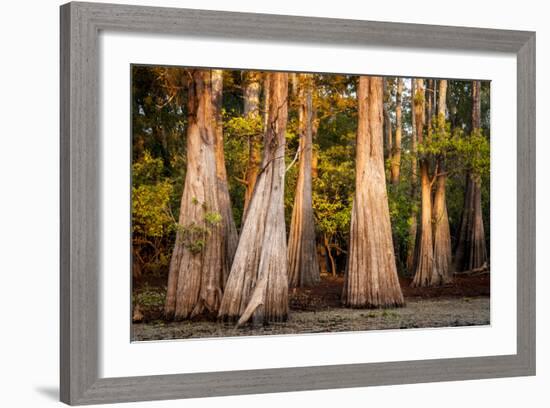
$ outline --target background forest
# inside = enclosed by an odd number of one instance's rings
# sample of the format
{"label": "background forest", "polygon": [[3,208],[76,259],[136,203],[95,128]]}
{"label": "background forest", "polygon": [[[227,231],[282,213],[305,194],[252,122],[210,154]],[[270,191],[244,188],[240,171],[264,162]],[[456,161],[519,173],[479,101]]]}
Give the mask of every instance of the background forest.
{"label": "background forest", "polygon": [[[186,249],[193,254],[204,253],[212,228],[235,228],[233,242],[224,244],[234,253],[259,175],[266,170],[266,134],[270,126],[270,104],[275,96],[273,74],[242,70],[190,70],[176,67],[132,66],[132,255],[134,321],[163,325],[167,317],[167,285],[171,261],[183,236],[187,237]],[[490,222],[489,209],[490,82],[386,77],[380,80],[383,165],[397,281],[408,304],[408,298],[437,297],[442,299],[454,296],[462,299],[488,294]],[[286,74],[283,194],[285,239],[288,239],[289,255],[290,310],[319,310],[340,307],[341,302],[353,307],[353,285],[343,290],[345,283],[354,277],[345,275],[349,268],[353,206],[357,183],[360,76],[330,74]],[[214,212],[202,205],[206,228],[193,225],[192,229],[179,221],[185,205],[182,202],[189,160],[203,161],[208,166],[208,157],[201,150],[188,151],[191,109],[201,109],[199,92],[211,92],[213,128],[222,136],[223,146],[216,151],[217,174],[225,173],[229,215],[225,215],[222,206]],[[207,72],[212,84],[201,88],[195,72]],[[401,305],[403,300],[377,304],[366,302],[366,307]],[[231,270],[231,261],[224,267],[222,288]],[[300,230],[293,218],[306,220]],[[196,317],[195,310],[179,317]],[[367,81],[368,92],[373,91],[373,81]],[[313,270],[299,271],[314,262]],[[231,217],[235,225],[225,225]]]}

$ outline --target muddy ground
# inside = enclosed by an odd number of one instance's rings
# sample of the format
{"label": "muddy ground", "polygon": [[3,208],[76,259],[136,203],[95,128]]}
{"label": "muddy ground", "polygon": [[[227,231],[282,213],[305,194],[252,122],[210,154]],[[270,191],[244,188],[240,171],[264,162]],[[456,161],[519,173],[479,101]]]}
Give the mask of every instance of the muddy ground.
{"label": "muddy ground", "polygon": [[214,317],[202,316],[191,321],[175,322],[165,322],[162,317],[162,307],[164,299],[165,288],[147,283],[134,288],[134,303],[139,305],[140,322],[133,322],[133,341],[236,336],[250,336],[259,335],[334,332],[392,329],[448,327],[479,325],[490,324],[489,287],[489,274],[475,276],[457,276],[453,284],[435,288],[422,289],[410,288],[410,280],[406,278],[400,280],[407,305],[402,308],[385,310],[375,309],[371,310],[342,308],[340,296],[343,281],[341,277],[323,277],[321,284],[314,288],[293,290],[289,291],[290,305],[289,321],[282,323],[275,323],[265,326],[236,328],[234,324],[216,322]]}
{"label": "muddy ground", "polygon": [[288,321],[284,323],[275,323],[265,326],[255,327],[247,326],[237,329],[234,324],[227,324],[204,320],[166,323],[162,321],[133,325],[133,340],[149,340],[176,339],[232,336],[249,336],[275,334],[318,333],[326,332],[363,331],[367,330],[465,326],[489,324],[490,317],[488,297],[458,299],[454,298],[431,300],[415,299],[408,301],[406,307],[392,310],[370,310],[335,308],[319,311],[291,311]]}

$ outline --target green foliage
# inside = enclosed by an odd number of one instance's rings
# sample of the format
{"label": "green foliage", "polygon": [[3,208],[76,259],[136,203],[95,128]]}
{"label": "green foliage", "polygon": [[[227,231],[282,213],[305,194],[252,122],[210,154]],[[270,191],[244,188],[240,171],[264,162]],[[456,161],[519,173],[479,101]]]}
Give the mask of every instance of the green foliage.
{"label": "green foliage", "polygon": [[421,157],[430,157],[443,156],[453,160],[453,167],[452,171],[465,173],[469,171],[479,176],[484,177],[488,176],[490,168],[490,148],[489,141],[481,129],[474,130],[469,135],[465,135],[463,131],[458,128],[451,132],[451,123],[442,117],[434,118],[430,138],[425,138],[423,142],[418,145],[418,152]]}
{"label": "green foliage", "polygon": [[142,157],[132,165],[132,183],[132,237],[134,248],[134,256],[141,266],[154,265],[153,271],[157,271],[159,266],[164,266],[168,264],[168,257],[165,251],[169,240],[174,231],[174,222],[170,210],[170,199],[173,187],[169,181],[161,176],[163,168],[163,164],[160,158],[153,158],[146,150]]}
{"label": "green foliage", "polygon": [[464,162],[466,168],[475,174],[482,177],[486,177],[489,175],[490,167],[490,148],[488,139],[483,134],[482,130],[478,129],[473,131],[468,137],[455,138],[454,147],[458,155]]}
{"label": "green foliage", "polygon": [[224,129],[226,137],[239,138],[246,140],[249,138],[256,137],[263,134],[263,123],[261,115],[253,115],[245,117],[243,116],[231,116],[225,113],[224,117],[228,119],[224,123]]}
{"label": "green foliage", "polygon": [[318,167],[318,175],[313,184],[313,208],[317,228],[327,242],[331,242],[336,248],[343,249],[347,248],[353,200],[355,177],[352,146],[335,145],[319,152]]}
{"label": "green foliage", "polygon": [[[405,258],[410,238],[409,233],[412,220],[411,214],[417,212],[417,203],[411,200],[409,186],[403,182],[396,185],[388,185],[388,199],[391,222],[395,248],[398,261]],[[403,266],[398,263],[401,270]]]}
{"label": "green foliage", "polygon": [[222,220],[222,216],[220,213],[216,212],[207,212],[204,218],[207,224],[213,226],[215,226],[220,224]]}

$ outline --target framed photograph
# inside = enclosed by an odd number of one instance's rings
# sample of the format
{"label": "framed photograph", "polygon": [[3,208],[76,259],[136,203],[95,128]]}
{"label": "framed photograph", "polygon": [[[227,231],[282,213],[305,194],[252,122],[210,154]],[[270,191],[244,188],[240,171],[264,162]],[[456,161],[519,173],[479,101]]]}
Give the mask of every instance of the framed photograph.
{"label": "framed photograph", "polygon": [[535,375],[535,33],[531,32],[88,3],[67,3],[61,7],[61,401],[73,405]]}

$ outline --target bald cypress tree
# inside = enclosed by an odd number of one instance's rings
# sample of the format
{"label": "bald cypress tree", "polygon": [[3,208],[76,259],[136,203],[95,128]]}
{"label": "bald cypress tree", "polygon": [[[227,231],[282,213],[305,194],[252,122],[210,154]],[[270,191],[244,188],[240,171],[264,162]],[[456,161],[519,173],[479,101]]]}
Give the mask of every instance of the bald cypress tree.
{"label": "bald cypress tree", "polygon": [[216,146],[216,134],[212,93],[211,71],[198,69],[189,71],[188,92],[187,159],[187,170],[181,202],[176,240],[170,263],[165,311],[167,318],[185,319],[206,311],[214,313],[218,311],[222,294],[225,261],[223,255],[224,240],[217,186]]}
{"label": "bald cypress tree", "polygon": [[[460,272],[487,268],[488,261],[481,203],[481,178],[475,171],[470,170],[467,175],[465,197],[462,217],[455,256],[455,263],[456,271]],[[473,81],[472,88],[472,133],[477,133],[481,132],[481,85],[480,81]]]}
{"label": "bald cypress tree", "polygon": [[[452,257],[450,228],[447,208],[446,195],[446,182],[447,178],[446,169],[445,157],[444,153],[440,153],[437,158],[435,188],[433,206],[433,223],[434,259],[435,267],[446,283],[452,280]],[[447,106],[446,102],[447,90],[447,80],[439,80],[438,94],[437,125],[439,130],[444,131],[446,124],[446,116]]]}
{"label": "bald cypress tree", "polygon": [[304,286],[312,286],[320,281],[319,265],[317,257],[314,220],[312,202],[312,158],[313,112],[313,77],[309,74],[300,74],[298,88],[299,110],[299,167],[288,244],[289,276],[289,282],[291,287]]}
{"label": "bald cypress tree", "polygon": [[255,323],[286,320],[288,313],[288,289],[286,233],[284,212],[285,136],[288,113],[288,73],[269,73],[269,109],[264,137],[264,152],[260,171],[244,222],[234,260],[225,290],[218,316],[224,320],[238,320],[239,326],[251,320]]}
{"label": "bald cypress tree", "polygon": [[383,144],[383,80],[379,77],[360,76],[358,83],[357,93],[358,105],[358,122],[356,146],[356,177],[355,196],[352,210],[351,221],[349,255],[343,292],[343,303],[350,307],[383,307],[402,306],[404,302],[397,275],[386,187]]}

